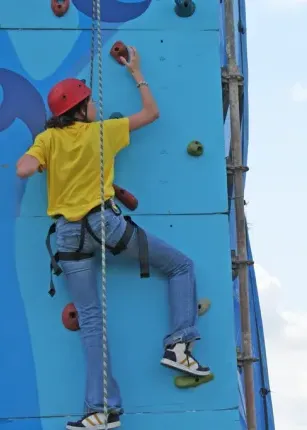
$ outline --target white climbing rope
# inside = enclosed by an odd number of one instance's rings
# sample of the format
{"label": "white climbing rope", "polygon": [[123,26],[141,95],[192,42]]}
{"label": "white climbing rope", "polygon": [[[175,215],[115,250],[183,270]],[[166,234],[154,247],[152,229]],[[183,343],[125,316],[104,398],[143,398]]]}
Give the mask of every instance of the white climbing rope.
{"label": "white climbing rope", "polygon": [[108,361],[107,338],[107,299],[106,276],[105,243],[105,214],[104,203],[105,199],[104,194],[104,146],[103,123],[103,89],[102,66],[102,46],[101,13],[101,9],[100,0],[93,0],[92,33],[91,62],[91,77],[90,75],[91,85],[93,85],[94,55],[95,49],[95,33],[97,33],[98,80],[98,116],[100,127],[100,160],[101,182],[101,196],[102,200],[101,207],[101,264],[102,268],[101,272],[102,290],[102,348],[103,370],[103,399],[104,413],[106,421],[106,430],[108,427],[107,421],[108,417]]}
{"label": "white climbing rope", "polygon": [[95,49],[95,41],[96,29],[97,25],[96,24],[97,21],[96,16],[97,11],[96,4],[96,0],[92,0],[92,19],[91,38],[91,48],[90,67],[90,87],[93,92],[94,67]]}

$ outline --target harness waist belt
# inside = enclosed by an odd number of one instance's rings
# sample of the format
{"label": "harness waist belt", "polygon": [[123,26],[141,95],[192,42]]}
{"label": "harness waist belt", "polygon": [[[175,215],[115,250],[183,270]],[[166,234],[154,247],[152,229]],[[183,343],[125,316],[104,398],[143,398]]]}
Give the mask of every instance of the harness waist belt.
{"label": "harness waist belt", "polygon": [[[100,212],[101,210],[101,205],[97,205],[97,206],[91,209],[86,215],[87,216],[93,213]],[[104,204],[104,208],[106,209],[110,209],[111,207],[111,199],[108,199]],[[54,219],[58,219],[63,216],[62,214],[58,214],[53,216]]]}

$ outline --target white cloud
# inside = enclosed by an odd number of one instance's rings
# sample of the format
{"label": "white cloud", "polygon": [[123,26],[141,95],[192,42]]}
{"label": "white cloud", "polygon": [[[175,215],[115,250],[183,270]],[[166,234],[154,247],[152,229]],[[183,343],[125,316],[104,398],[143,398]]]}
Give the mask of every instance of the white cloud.
{"label": "white cloud", "polygon": [[252,5],[256,5],[259,6],[259,2],[264,8],[267,7],[272,7],[275,9],[277,8],[283,10],[281,9],[286,9],[298,7],[303,5],[307,5],[307,0],[247,0],[247,4],[248,6]]}
{"label": "white cloud", "polygon": [[268,3],[276,7],[281,8],[285,7],[290,8],[288,7],[292,8],[303,4],[307,4],[307,0],[268,0]]}
{"label": "white cloud", "polygon": [[298,102],[306,102],[307,100],[307,87],[304,87],[301,82],[296,82],[291,89],[291,97],[293,101]]}
{"label": "white cloud", "polygon": [[303,349],[307,348],[307,313],[287,311],[282,312],[282,319],[286,322],[284,329],[284,335],[293,348],[298,349],[304,348]]}
{"label": "white cloud", "polygon": [[255,264],[265,335],[270,381],[274,410],[276,430],[307,430],[307,369],[305,365],[307,361],[307,313],[297,312],[293,309],[288,309],[287,304],[283,299],[283,291],[280,281],[276,277],[271,275],[261,266]]}
{"label": "white cloud", "polygon": [[269,292],[275,291],[280,290],[281,286],[280,282],[277,277],[273,276],[272,276],[261,266],[257,264],[255,264],[255,268],[257,279],[258,284],[258,289],[262,291],[268,291],[269,289]]}

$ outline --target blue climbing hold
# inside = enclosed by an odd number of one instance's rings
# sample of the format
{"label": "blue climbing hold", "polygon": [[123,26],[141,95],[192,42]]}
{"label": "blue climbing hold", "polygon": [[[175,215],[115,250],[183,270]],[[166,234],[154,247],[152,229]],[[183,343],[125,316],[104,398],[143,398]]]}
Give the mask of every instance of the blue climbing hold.
{"label": "blue climbing hold", "polygon": [[119,112],[114,112],[110,115],[109,119],[119,119],[125,117]]}
{"label": "blue climbing hold", "polygon": [[195,11],[196,7],[195,2],[194,4],[193,0],[175,0],[175,10],[176,14],[180,17],[189,17],[193,15]]}

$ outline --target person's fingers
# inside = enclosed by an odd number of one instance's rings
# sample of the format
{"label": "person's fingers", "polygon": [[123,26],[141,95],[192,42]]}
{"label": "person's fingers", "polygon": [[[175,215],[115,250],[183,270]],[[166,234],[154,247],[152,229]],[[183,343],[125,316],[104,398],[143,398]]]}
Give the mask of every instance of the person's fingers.
{"label": "person's fingers", "polygon": [[131,46],[129,47],[130,49],[130,54],[133,54],[130,56],[135,57],[137,55],[136,50],[136,48]]}
{"label": "person's fingers", "polygon": [[121,61],[123,65],[127,66],[129,64],[125,58],[121,56],[120,58],[120,62]]}

